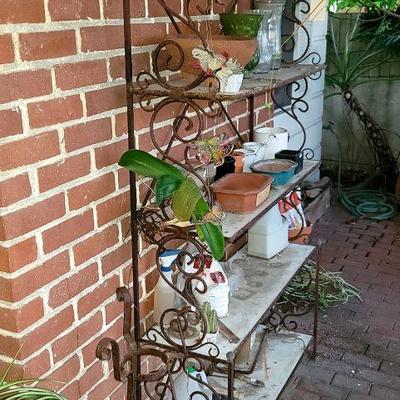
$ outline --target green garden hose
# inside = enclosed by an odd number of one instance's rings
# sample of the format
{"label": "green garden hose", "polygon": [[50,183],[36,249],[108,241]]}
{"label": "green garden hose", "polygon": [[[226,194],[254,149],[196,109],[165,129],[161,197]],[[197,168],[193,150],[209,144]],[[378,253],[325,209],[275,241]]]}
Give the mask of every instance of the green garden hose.
{"label": "green garden hose", "polygon": [[342,205],[350,212],[357,217],[364,217],[376,220],[386,220],[392,218],[397,212],[397,208],[390,200],[388,196],[384,193],[376,190],[360,189],[348,188],[350,189],[339,189],[339,195]]}
{"label": "green garden hose", "polygon": [[390,200],[394,197],[390,194],[378,190],[364,189],[371,179],[367,179],[362,183],[356,186],[348,188],[343,188],[341,184],[341,148],[339,138],[334,128],[334,124],[329,122],[328,126],[324,126],[324,129],[330,130],[336,137],[338,145],[338,194],[343,207],[356,217],[362,217],[377,220],[386,220],[391,218],[397,214],[397,207],[395,203]]}

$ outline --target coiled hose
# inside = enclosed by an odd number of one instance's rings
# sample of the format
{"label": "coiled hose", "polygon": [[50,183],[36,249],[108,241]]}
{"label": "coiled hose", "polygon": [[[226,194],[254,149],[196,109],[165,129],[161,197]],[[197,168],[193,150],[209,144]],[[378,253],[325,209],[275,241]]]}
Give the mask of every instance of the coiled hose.
{"label": "coiled hose", "polygon": [[397,208],[395,204],[390,201],[390,197],[385,193],[375,190],[348,188],[350,189],[339,189],[339,196],[342,204],[349,212],[358,217],[364,217],[376,220],[386,220],[391,218],[397,214]]}
{"label": "coiled hose", "polygon": [[378,190],[364,189],[371,179],[368,179],[359,185],[348,188],[343,188],[341,184],[341,148],[339,139],[332,122],[329,122],[328,126],[324,126],[324,129],[330,130],[336,137],[338,145],[338,193],[342,206],[352,214],[357,217],[363,217],[375,220],[386,220],[391,218],[397,214],[397,207],[393,199],[393,195]]}

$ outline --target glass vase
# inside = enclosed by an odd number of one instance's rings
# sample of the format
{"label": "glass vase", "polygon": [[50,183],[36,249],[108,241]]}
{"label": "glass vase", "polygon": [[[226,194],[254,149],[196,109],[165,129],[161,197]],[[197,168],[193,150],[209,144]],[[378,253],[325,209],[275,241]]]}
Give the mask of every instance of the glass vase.
{"label": "glass vase", "polygon": [[282,54],[282,43],[281,39],[282,31],[282,17],[286,1],[287,0],[255,0],[255,5],[257,10],[260,10],[260,12],[271,12],[271,16],[267,23],[267,27],[268,35],[267,35],[269,43],[271,55],[271,69],[275,70],[280,68],[281,64]]}
{"label": "glass vase", "polygon": [[256,68],[253,72],[256,73],[267,73],[271,69],[272,65],[272,56],[273,52],[272,43],[269,37],[269,21],[272,15],[272,11],[266,10],[260,10],[251,10],[252,13],[263,16],[263,18],[257,37],[259,58],[259,62]]}

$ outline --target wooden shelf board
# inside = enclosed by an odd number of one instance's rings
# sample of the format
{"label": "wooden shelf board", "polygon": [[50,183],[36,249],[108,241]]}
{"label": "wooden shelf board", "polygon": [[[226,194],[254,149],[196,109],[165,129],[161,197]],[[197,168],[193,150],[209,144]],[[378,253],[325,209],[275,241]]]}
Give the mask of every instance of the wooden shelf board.
{"label": "wooden shelf board", "polygon": [[179,91],[179,95],[194,99],[209,99],[217,101],[235,101],[243,99],[275,89],[282,87],[319,72],[326,68],[326,65],[294,64],[283,64],[280,70],[271,71],[265,74],[255,74],[251,77],[244,79],[241,90],[236,93],[211,92],[208,86],[208,83],[204,83],[191,90],[185,91],[184,93],[180,92],[180,87],[184,87],[188,84],[187,80],[180,79],[171,81],[170,84],[177,88],[174,90],[169,90],[156,83],[151,84],[145,89],[134,86],[133,92],[139,95],[147,95],[163,97],[176,95]]}
{"label": "wooden shelf board", "polygon": [[[290,244],[286,249],[270,260],[258,258],[247,255],[246,248],[241,250],[227,262],[223,263],[224,271],[226,272],[231,289],[231,293],[229,305],[229,315],[220,319],[239,339],[239,343],[231,343],[219,332],[216,343],[221,353],[217,358],[221,361],[226,361],[228,352],[238,353],[241,345],[257,327],[258,323],[264,319],[281,294],[315,249],[313,246],[305,245]],[[211,347],[205,346],[193,352],[196,354],[206,356]],[[159,335],[155,335],[157,344],[170,347]],[[144,341],[148,342],[145,336]],[[176,339],[179,345],[180,340]],[[190,340],[186,341],[190,345]]]}
{"label": "wooden shelf board", "polygon": [[289,183],[277,189],[272,189],[267,200],[263,203],[254,211],[250,213],[241,214],[233,213],[226,213],[226,218],[222,227],[225,238],[228,242],[232,242],[238,238],[248,230],[256,221],[276,204],[283,197],[298,186],[303,181],[320,167],[320,162],[312,161],[304,161],[304,166],[303,170],[294,176],[289,182]]}
{"label": "wooden shelf board", "polygon": [[[260,359],[253,374],[249,376],[265,383],[265,387],[257,387],[241,381],[236,378],[234,388],[243,393],[246,400],[276,400],[295,369],[311,339],[311,336],[305,334],[282,331],[277,334],[273,333],[268,334],[265,344],[266,357],[267,361],[267,373],[265,373],[265,368],[262,362],[263,353],[260,354]],[[221,388],[226,390],[227,384],[227,379],[221,378],[209,377],[209,383],[215,388]]]}

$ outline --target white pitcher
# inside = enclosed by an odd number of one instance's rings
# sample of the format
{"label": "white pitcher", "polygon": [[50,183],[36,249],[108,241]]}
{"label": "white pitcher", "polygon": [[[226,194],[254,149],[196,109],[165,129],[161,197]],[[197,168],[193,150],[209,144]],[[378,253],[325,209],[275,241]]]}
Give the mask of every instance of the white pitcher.
{"label": "white pitcher", "polygon": [[265,144],[265,159],[270,159],[275,158],[275,154],[280,151],[288,148],[288,132],[286,129],[278,127],[279,128],[263,127],[255,130],[254,137],[255,142]]}

